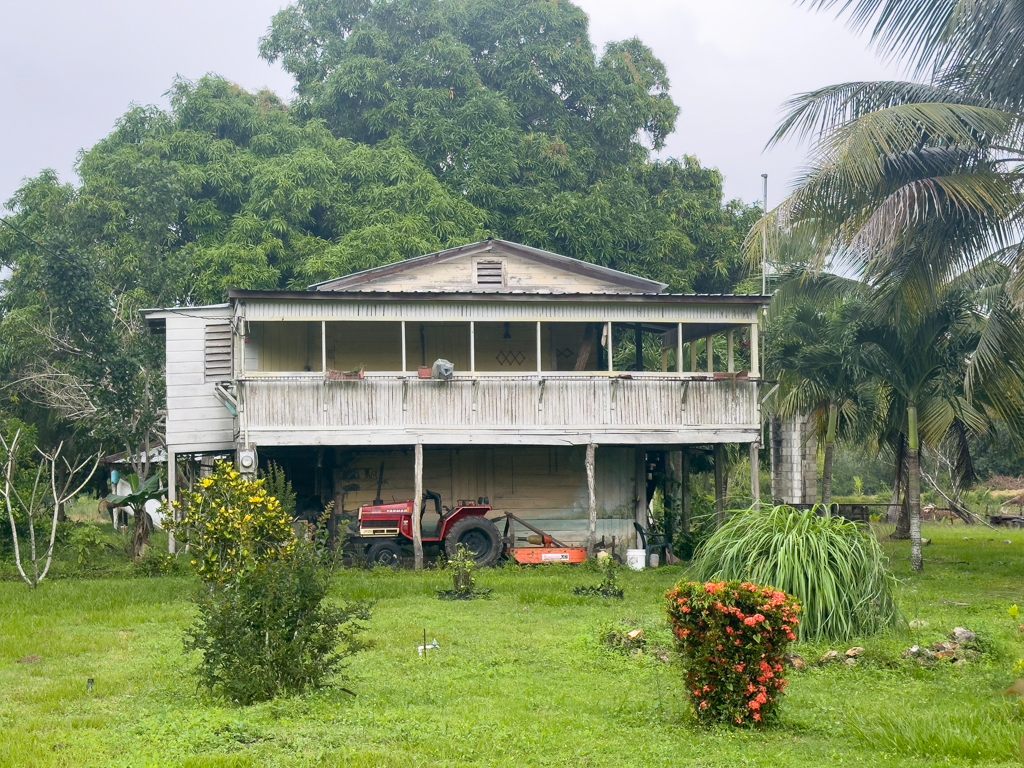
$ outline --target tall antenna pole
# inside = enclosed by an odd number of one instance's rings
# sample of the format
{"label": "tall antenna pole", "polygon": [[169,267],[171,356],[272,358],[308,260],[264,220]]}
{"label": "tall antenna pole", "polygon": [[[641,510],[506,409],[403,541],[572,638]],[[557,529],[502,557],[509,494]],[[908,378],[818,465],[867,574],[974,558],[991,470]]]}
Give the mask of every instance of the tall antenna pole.
{"label": "tall antenna pole", "polygon": [[[765,228],[762,228],[762,295],[767,295],[767,233]],[[763,187],[763,211],[766,216],[768,212],[768,173],[762,173]]]}

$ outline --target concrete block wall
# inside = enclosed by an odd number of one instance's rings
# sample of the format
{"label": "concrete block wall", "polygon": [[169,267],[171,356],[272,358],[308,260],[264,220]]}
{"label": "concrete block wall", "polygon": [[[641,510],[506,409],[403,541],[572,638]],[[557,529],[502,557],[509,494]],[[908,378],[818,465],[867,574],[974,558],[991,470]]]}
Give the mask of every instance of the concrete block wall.
{"label": "concrete block wall", "polygon": [[817,455],[817,439],[813,418],[808,414],[783,419],[773,418],[771,425],[772,495],[777,502],[789,504],[814,504],[818,498]]}

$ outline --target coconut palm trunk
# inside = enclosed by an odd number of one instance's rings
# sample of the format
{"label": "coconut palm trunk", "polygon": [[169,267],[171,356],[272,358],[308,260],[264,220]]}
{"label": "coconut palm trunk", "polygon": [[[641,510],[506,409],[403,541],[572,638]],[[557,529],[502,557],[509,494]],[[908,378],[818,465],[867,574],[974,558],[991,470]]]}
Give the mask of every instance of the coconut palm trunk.
{"label": "coconut palm trunk", "polygon": [[825,514],[831,516],[834,453],[838,422],[838,406],[834,403],[829,405],[829,413],[825,441],[824,462],[822,484],[822,502],[825,507]]}
{"label": "coconut palm trunk", "polygon": [[919,572],[923,571],[923,560],[921,526],[920,460],[919,441],[916,405],[912,404],[907,407],[908,423],[908,443],[907,504],[909,515],[909,532],[911,544],[911,560],[912,570]]}

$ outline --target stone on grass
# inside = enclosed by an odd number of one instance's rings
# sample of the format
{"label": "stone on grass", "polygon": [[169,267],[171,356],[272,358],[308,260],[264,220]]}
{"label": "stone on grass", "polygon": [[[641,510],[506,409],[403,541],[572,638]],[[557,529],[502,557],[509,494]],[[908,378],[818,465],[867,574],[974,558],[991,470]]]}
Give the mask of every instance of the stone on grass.
{"label": "stone on grass", "polygon": [[975,642],[977,638],[974,632],[962,627],[957,627],[953,629],[952,637],[957,643],[964,644]]}
{"label": "stone on grass", "polygon": [[865,650],[863,647],[853,647],[847,650],[844,654],[849,658],[856,658],[864,654]]}
{"label": "stone on grass", "polygon": [[849,666],[855,666],[857,663],[857,659],[854,657],[849,657],[844,660],[844,665]]}
{"label": "stone on grass", "polygon": [[930,625],[926,620],[916,619],[909,622],[909,628],[913,630],[918,630],[926,628]]}
{"label": "stone on grass", "polygon": [[837,662],[841,659],[841,654],[835,650],[829,650],[819,658],[818,664],[821,665]]}
{"label": "stone on grass", "polygon": [[798,654],[793,653],[789,653],[784,656],[784,662],[797,671],[804,671],[807,669],[807,665],[803,657]]}
{"label": "stone on grass", "polygon": [[643,629],[637,629],[627,633],[626,637],[633,645],[643,645],[646,641],[646,637]]}
{"label": "stone on grass", "polygon": [[908,649],[902,654],[902,658],[906,659],[909,658],[915,658],[919,656],[921,649],[919,645],[914,645]]}

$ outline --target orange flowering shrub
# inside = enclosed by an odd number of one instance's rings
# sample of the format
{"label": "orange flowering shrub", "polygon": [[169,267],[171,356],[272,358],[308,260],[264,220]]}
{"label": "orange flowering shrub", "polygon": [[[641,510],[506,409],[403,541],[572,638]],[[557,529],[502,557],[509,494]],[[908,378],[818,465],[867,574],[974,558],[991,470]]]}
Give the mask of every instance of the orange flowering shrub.
{"label": "orange flowering shrub", "polygon": [[781,591],[745,582],[679,583],[667,593],[667,608],[679,652],[683,655],[686,682],[699,722],[725,722],[741,725],[763,724],[774,716],[777,704],[787,685],[783,660],[787,646],[796,639],[799,607],[794,598]]}

